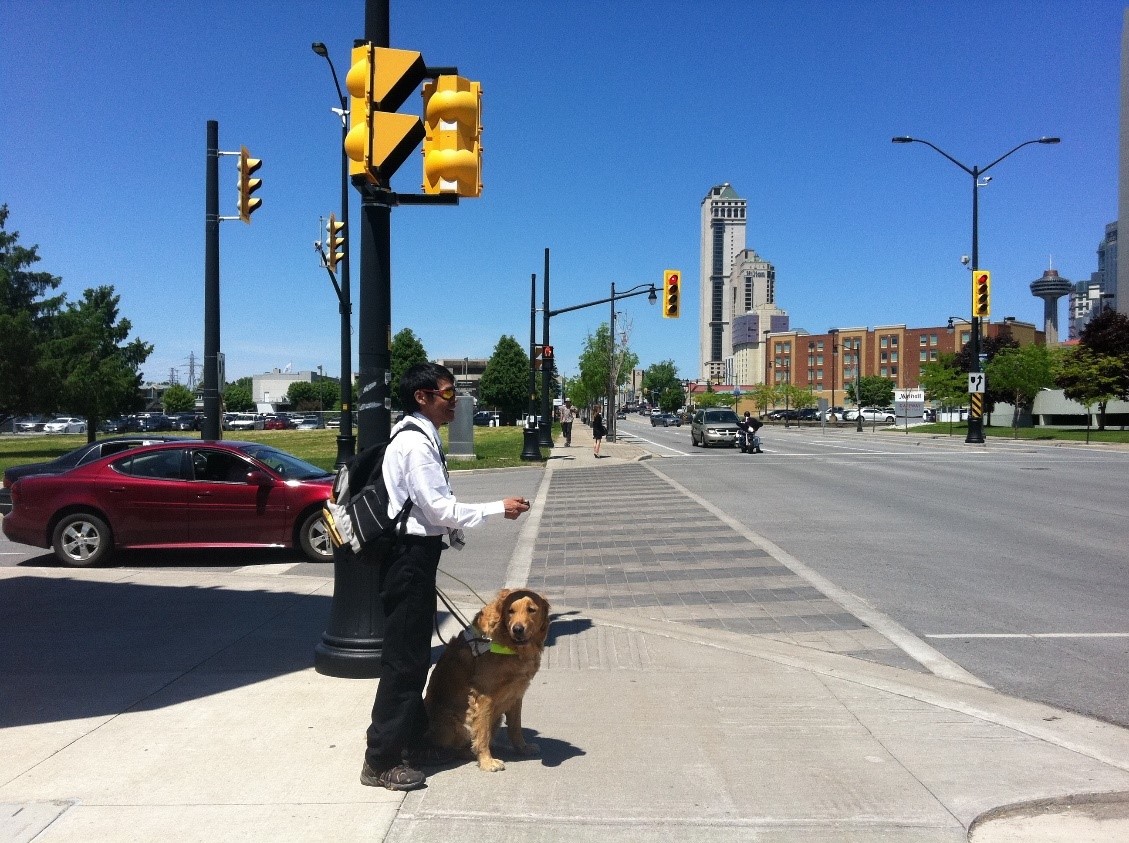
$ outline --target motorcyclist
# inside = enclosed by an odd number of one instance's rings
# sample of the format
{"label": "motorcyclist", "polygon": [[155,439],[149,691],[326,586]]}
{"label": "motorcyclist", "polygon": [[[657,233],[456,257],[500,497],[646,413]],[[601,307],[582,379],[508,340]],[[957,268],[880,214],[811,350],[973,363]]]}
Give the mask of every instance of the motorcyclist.
{"label": "motorcyclist", "polygon": [[745,411],[743,419],[738,424],[742,439],[741,446],[742,453],[762,453],[760,439],[756,432],[764,425],[759,419],[753,417],[749,411]]}

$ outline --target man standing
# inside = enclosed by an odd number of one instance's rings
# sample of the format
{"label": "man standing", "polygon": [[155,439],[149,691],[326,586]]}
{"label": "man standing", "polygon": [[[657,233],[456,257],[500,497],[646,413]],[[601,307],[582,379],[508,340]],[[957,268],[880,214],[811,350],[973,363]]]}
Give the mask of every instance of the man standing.
{"label": "man standing", "polygon": [[562,432],[565,442],[565,447],[571,447],[571,437],[574,418],[574,412],[569,400],[565,399],[560,412],[560,419]]}
{"label": "man standing", "polygon": [[380,565],[381,596],[385,619],[381,661],[381,675],[367,735],[367,748],[360,782],[397,791],[416,789],[424,784],[425,775],[403,759],[404,752],[423,751],[428,722],[423,703],[423,693],[430,664],[437,569],[441,553],[447,546],[462,547],[462,529],[476,527],[492,514],[515,520],[530,508],[527,499],[512,497],[485,504],[460,504],[451,491],[438,428],[454,419],[456,405],[453,373],[436,363],[415,364],[404,373],[399,385],[400,401],[409,415],[392,429],[393,434],[410,421],[423,431],[407,430],[393,440],[386,450],[382,469],[390,500],[389,513],[397,513],[409,498],[412,504],[406,526],[408,532]]}

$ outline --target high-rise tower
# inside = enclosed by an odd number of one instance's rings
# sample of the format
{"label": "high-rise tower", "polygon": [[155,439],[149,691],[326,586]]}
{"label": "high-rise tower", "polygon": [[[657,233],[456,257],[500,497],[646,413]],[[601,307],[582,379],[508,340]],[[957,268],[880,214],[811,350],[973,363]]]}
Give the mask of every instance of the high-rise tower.
{"label": "high-rise tower", "polygon": [[1044,326],[1045,342],[1047,347],[1054,347],[1058,345],[1058,300],[1071,291],[1072,285],[1070,281],[1061,277],[1055,269],[1047,269],[1041,277],[1031,283],[1030,288],[1033,295],[1044,300]]}
{"label": "high-rise tower", "polygon": [[701,230],[700,297],[699,319],[701,376],[716,381],[723,379],[725,355],[732,355],[732,349],[726,347],[732,320],[732,307],[725,294],[725,288],[738,255],[745,250],[746,222],[746,200],[739,197],[727,182],[711,189],[702,202]]}

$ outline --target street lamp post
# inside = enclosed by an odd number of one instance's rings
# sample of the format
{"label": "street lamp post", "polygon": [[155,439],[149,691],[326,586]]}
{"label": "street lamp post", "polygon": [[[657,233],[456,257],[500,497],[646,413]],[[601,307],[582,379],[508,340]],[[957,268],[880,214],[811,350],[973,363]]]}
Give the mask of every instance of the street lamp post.
{"label": "street lamp post", "polygon": [[[917,142],[928,146],[967,173],[972,177],[972,268],[974,272],[980,269],[978,258],[978,190],[981,185],[979,179],[981,175],[1023,147],[1033,144],[1059,144],[1060,137],[1043,137],[1026,141],[1016,146],[984,167],[969,167],[927,140],[905,136],[892,137],[892,142],[902,144]],[[984,439],[981,410],[974,403],[970,410],[966,443],[971,444],[984,444]],[[972,329],[973,356],[976,365],[980,366],[980,319],[973,308],[971,321]]]}
{"label": "street lamp post", "polygon": [[355,453],[355,440],[353,432],[352,406],[351,324],[350,249],[349,202],[349,161],[344,145],[348,130],[348,99],[342,92],[333,62],[324,43],[314,42],[311,46],[314,53],[324,58],[329,65],[341,108],[332,110],[340,116],[342,125],[341,170],[341,222],[345,223],[346,240],[341,259],[339,278],[337,282],[340,314],[341,380],[340,388],[341,402],[341,414],[337,442],[338,447],[335,466],[340,467]]}
{"label": "street lamp post", "polygon": [[861,413],[861,389],[860,385],[861,375],[861,350],[856,347],[854,356],[855,362],[855,386],[857,415],[856,426],[856,432],[863,433],[863,419]]}
{"label": "street lamp post", "polygon": [[838,416],[835,412],[835,396],[837,379],[838,357],[838,352],[837,337],[840,329],[834,328],[829,330],[828,333],[831,338],[832,363],[831,367],[832,381],[830,414],[837,425],[838,423]]}

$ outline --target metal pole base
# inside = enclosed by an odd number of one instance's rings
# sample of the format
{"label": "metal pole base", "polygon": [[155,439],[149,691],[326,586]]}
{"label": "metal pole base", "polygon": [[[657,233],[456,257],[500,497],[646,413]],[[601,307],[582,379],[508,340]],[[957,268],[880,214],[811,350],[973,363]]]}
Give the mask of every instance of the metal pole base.
{"label": "metal pole base", "polygon": [[520,457],[522,460],[539,461],[543,460],[539,447],[538,441],[539,437],[537,428],[535,427],[525,427],[523,435],[523,449]]}
{"label": "metal pole base", "polygon": [[553,444],[551,429],[551,422],[542,421],[542,422],[539,426],[539,436],[538,443],[539,447],[552,448]]}
{"label": "metal pole base", "polygon": [[863,419],[860,412],[858,418],[857,416],[857,421],[856,432],[864,432]]}
{"label": "metal pole base", "polygon": [[968,428],[965,442],[968,444],[985,444],[982,416],[974,419],[970,417],[968,421]]}
{"label": "metal pole base", "polygon": [[355,440],[353,436],[347,434],[343,434],[336,437],[337,447],[337,454],[334,466],[335,469],[342,467],[347,461],[355,455]]}
{"label": "metal pole base", "polygon": [[383,639],[384,617],[377,582],[379,566],[359,561],[351,552],[336,548],[334,552],[334,591],[328,628],[323,635],[322,642],[315,647],[315,669],[320,674],[342,678],[379,678]]}

